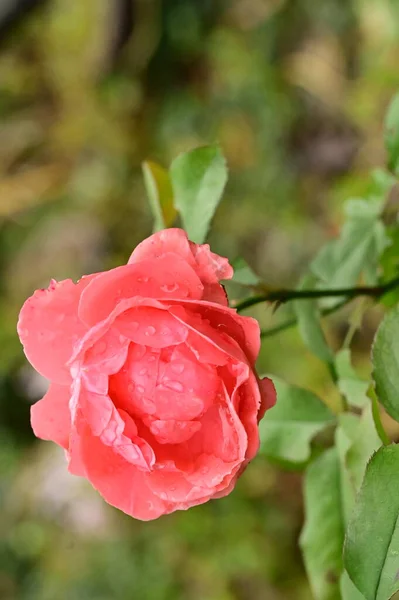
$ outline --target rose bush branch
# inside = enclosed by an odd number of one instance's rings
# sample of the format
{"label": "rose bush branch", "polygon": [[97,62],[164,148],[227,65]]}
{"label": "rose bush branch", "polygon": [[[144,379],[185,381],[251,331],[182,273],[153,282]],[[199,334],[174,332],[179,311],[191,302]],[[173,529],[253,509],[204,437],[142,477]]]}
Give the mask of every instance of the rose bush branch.
{"label": "rose bush branch", "polygon": [[399,286],[399,276],[385,283],[375,286],[362,286],[350,288],[326,289],[322,290],[314,289],[309,290],[287,289],[274,290],[248,298],[236,304],[235,308],[239,312],[256,305],[265,302],[283,304],[289,301],[296,300],[304,300],[334,297],[346,297],[346,302],[355,298],[363,296],[378,299]]}

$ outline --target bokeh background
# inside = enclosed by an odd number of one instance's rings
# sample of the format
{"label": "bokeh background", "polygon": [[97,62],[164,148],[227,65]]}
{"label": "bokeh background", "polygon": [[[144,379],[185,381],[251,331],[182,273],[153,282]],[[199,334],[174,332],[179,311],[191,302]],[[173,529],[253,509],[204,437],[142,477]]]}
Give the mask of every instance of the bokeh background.
{"label": "bokeh background", "polygon": [[[230,497],[149,523],[136,522],[105,504],[87,482],[67,474],[62,450],[49,443],[35,440],[29,426],[29,406],[45,392],[46,384],[27,367],[15,330],[18,311],[26,297],[39,287],[47,287],[50,278],[73,278],[125,262],[134,246],[151,232],[152,224],[141,175],[141,162],[149,158],[167,166],[178,152],[219,140],[230,166],[230,180],[209,237],[214,250],[231,258],[243,256],[270,285],[295,286],[317,248],[339,230],[344,199],[364,193],[370,168],[384,164],[382,125],[386,105],[399,86],[399,2],[392,0],[0,0],[0,590],[1,600],[304,600],[310,598],[297,543],[303,519],[300,474],[284,473],[260,455],[246,472]],[[329,401],[328,375],[321,364],[305,351],[295,329],[264,341],[259,369],[316,390]],[[371,318],[355,338],[356,361],[367,370],[367,350],[375,325]],[[253,312],[265,327],[277,323],[285,314],[262,307]],[[337,346],[345,332],[343,316],[330,320],[327,334]]]}

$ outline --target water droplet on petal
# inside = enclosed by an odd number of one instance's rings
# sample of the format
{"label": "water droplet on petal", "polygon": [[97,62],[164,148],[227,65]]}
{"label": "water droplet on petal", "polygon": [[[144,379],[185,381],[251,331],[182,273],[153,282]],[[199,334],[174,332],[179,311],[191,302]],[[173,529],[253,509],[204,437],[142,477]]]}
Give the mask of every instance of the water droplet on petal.
{"label": "water droplet on petal", "polygon": [[175,363],[171,363],[171,370],[177,374],[182,374],[185,368],[183,364],[182,363],[174,362]]}
{"label": "water droplet on petal", "polygon": [[160,498],[163,500],[167,500],[167,496],[168,497],[166,493],[165,492],[161,492],[160,494]]}
{"label": "water droplet on petal", "polygon": [[143,386],[139,385],[135,387],[137,388],[136,389],[139,394],[144,394],[145,390]]}
{"label": "water droplet on petal", "polygon": [[156,331],[155,327],[151,326],[148,326],[146,331],[145,334],[146,336],[150,336],[154,335]]}
{"label": "water droplet on petal", "polygon": [[178,392],[182,392],[184,391],[184,387],[180,382],[176,381],[165,381],[164,379],[163,383],[164,387],[165,387],[174,391]]}
{"label": "water droplet on petal", "polygon": [[176,283],[171,283],[173,284],[168,284],[161,286],[161,290],[167,293],[172,293],[178,290],[179,289],[179,285]]}

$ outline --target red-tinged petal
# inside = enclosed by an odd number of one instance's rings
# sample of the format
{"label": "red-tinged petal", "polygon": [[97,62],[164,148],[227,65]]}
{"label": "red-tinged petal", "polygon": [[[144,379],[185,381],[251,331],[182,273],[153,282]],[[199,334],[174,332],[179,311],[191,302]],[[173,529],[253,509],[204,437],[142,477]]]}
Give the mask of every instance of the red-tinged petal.
{"label": "red-tinged petal", "polygon": [[181,298],[198,299],[202,298],[203,288],[201,282],[195,272],[185,261],[174,255],[166,255],[160,258],[127,265],[110,270],[96,277],[83,293],[79,306],[79,316],[88,326],[92,326],[108,317],[120,300],[135,297],[177,299]]}
{"label": "red-tinged petal", "polygon": [[85,468],[82,460],[80,448],[80,437],[76,429],[76,427],[72,427],[69,440],[69,448],[66,452],[68,463],[68,471],[72,474],[78,476],[85,477],[86,475]]}
{"label": "red-tinged petal", "polygon": [[52,441],[67,449],[69,445],[69,438],[71,426],[71,419],[69,407],[69,400],[71,395],[69,387],[51,383],[49,389],[43,398],[31,407],[31,422],[32,428],[36,436],[43,439]]}
{"label": "red-tinged petal", "polygon": [[155,415],[162,420],[188,421],[201,415],[210,407],[217,395],[220,384],[216,368],[211,365],[206,365],[197,361],[191,351],[186,346],[182,345],[173,349],[172,353],[168,352],[162,352],[158,370],[157,383],[153,397],[155,405]]}
{"label": "red-tinged petal", "polygon": [[261,403],[258,415],[258,422],[262,419],[266,411],[271,408],[276,404],[277,397],[276,393],[276,389],[271,379],[265,377],[262,379],[257,379],[257,383],[259,387],[261,398]]}
{"label": "red-tinged petal", "polygon": [[166,420],[148,420],[149,428],[151,432],[157,441],[162,444],[179,444],[187,441],[196,433],[201,429],[201,423],[198,421],[188,421]]}
{"label": "red-tinged petal", "polygon": [[81,454],[85,469],[86,476],[107,502],[133,517],[145,521],[155,519],[164,514],[170,513],[173,508],[153,493],[148,486],[148,475],[129,462],[111,448],[105,445],[96,437],[91,434],[87,426],[85,431],[81,435]]}
{"label": "red-tinged petal", "polygon": [[85,369],[92,369],[97,370],[107,375],[113,374],[119,371],[122,367],[126,360],[130,340],[124,336],[115,328],[111,328],[100,338],[94,342],[92,346],[86,351],[83,360]]}
{"label": "red-tinged petal", "polygon": [[115,320],[115,326],[119,332],[137,344],[148,346],[154,348],[163,348],[179,344],[185,341],[188,333],[186,326],[182,323],[177,321],[167,310],[144,306],[129,309]]}
{"label": "red-tinged petal", "polygon": [[71,382],[69,368],[65,366],[72,354],[74,346],[79,339],[87,332],[87,326],[78,318],[78,304],[83,291],[97,275],[91,275],[83,278],[75,285],[70,279],[59,282],[52,281],[47,290],[38,290],[26,301],[21,310],[18,323],[18,333],[28,359],[36,370],[45,377],[57,383],[67,385]]}
{"label": "red-tinged petal", "polygon": [[168,253],[173,254],[183,259],[194,269],[204,286],[203,300],[219,303],[228,306],[227,296],[223,288],[218,282],[222,279],[230,279],[233,275],[233,270],[227,259],[211,252],[208,244],[198,245],[188,241],[186,232],[177,228],[171,228],[155,233],[137,246],[129,260],[129,264],[131,264],[150,259],[159,259]]}
{"label": "red-tinged petal", "polygon": [[172,253],[183,259],[193,267],[195,266],[195,262],[185,230],[177,228],[169,228],[153,234],[140,243],[135,249],[129,259],[128,264],[132,264],[150,259],[157,259],[161,258],[166,254]]}
{"label": "red-tinged petal", "polygon": [[109,393],[114,403],[118,408],[122,409],[131,415],[145,416],[150,415],[155,413],[155,404],[153,399],[158,373],[159,355],[159,351],[132,343],[129,349],[128,356],[125,364],[121,370],[116,374],[110,377],[109,382]]}
{"label": "red-tinged petal", "polygon": [[248,443],[246,454],[246,460],[252,460],[256,455],[259,448],[259,431],[258,426],[259,416],[259,412],[261,405],[261,398],[257,380],[253,372],[250,372],[248,381],[241,385],[235,393],[236,397],[234,400],[236,405],[238,405],[238,415],[247,433]]}
{"label": "red-tinged petal", "polygon": [[153,471],[148,477],[148,485],[152,492],[156,495],[163,501],[172,504],[179,503],[183,503],[184,508],[190,507],[194,504],[207,501],[210,497],[211,493],[209,489],[194,485],[187,480],[183,472],[174,470],[170,471],[163,469]]}
{"label": "red-tinged petal", "polygon": [[241,360],[247,360],[243,352],[235,341],[223,331],[211,326],[209,320],[202,317],[201,312],[197,314],[192,310],[187,310],[179,305],[172,305],[169,309],[170,313],[179,321],[188,327],[187,345],[200,362],[222,365],[226,363],[231,357]]}
{"label": "red-tinged petal", "polygon": [[130,423],[126,423],[123,412],[117,410],[109,397],[92,393],[84,388],[81,388],[78,405],[82,415],[91,430],[92,434],[100,440],[105,445],[113,448],[114,452],[124,457],[124,459],[142,470],[149,471],[155,461],[155,457],[151,448],[145,441],[138,437],[131,438],[126,435],[125,430],[131,432],[132,428]]}
{"label": "red-tinged petal", "polygon": [[193,302],[189,300],[182,300],[178,303],[173,299],[168,302],[171,312],[175,313],[172,307],[177,306],[180,311],[182,306],[188,311],[201,316],[203,320],[207,321],[213,330],[220,333],[224,333],[234,340],[244,352],[251,365],[255,362],[258,356],[260,348],[260,329],[259,324],[256,319],[249,317],[244,317],[238,314],[235,309],[204,301],[199,301]]}

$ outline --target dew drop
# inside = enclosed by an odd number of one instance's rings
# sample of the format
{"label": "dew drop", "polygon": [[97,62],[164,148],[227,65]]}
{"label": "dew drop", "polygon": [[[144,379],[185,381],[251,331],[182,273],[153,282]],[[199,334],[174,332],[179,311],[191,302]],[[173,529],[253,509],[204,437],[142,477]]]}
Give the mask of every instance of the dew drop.
{"label": "dew drop", "polygon": [[143,386],[139,385],[135,387],[137,388],[136,389],[139,394],[144,394],[145,390]]}
{"label": "dew drop", "polygon": [[168,497],[166,493],[165,492],[161,492],[163,493],[160,493],[160,498],[163,500],[167,500]]}
{"label": "dew drop", "polygon": [[171,380],[172,381],[163,381],[163,385],[167,388],[177,392],[182,392],[184,391],[184,387],[180,382]]}
{"label": "dew drop", "polygon": [[161,286],[161,290],[168,293],[172,293],[178,290],[179,289],[179,285],[176,283],[171,283],[173,284],[168,284]]}
{"label": "dew drop", "polygon": [[156,328],[150,325],[151,326],[148,326],[146,331],[145,334],[147,336],[151,336],[155,334],[156,332]]}
{"label": "dew drop", "polygon": [[174,362],[176,363],[171,363],[171,369],[174,373],[179,374],[183,373],[183,372],[185,368],[183,364],[182,363]]}

